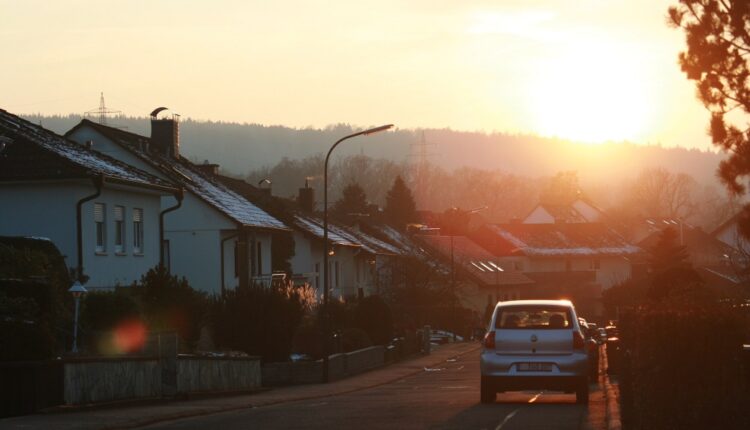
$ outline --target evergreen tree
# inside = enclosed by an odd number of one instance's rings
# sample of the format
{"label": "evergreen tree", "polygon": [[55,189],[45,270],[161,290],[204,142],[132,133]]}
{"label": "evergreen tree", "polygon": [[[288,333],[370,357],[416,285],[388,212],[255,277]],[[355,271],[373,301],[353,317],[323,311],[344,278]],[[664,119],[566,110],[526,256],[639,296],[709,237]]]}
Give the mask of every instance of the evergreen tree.
{"label": "evergreen tree", "polygon": [[650,266],[651,270],[651,283],[646,295],[652,300],[659,302],[667,300],[672,300],[680,296],[683,297],[696,296],[696,292],[704,291],[704,284],[698,273],[692,267],[686,247],[679,244],[677,240],[677,232],[670,227],[662,231],[658,241],[651,250]]}
{"label": "evergreen tree", "polygon": [[404,229],[407,224],[417,221],[416,204],[411,191],[406,185],[400,175],[396,177],[393,185],[389,191],[386,197],[385,216],[388,223],[397,228]]}
{"label": "evergreen tree", "polygon": [[338,200],[332,209],[332,212],[337,215],[343,217],[354,214],[359,214],[368,213],[368,203],[366,194],[362,187],[355,183],[351,183],[344,188],[341,199]]}
{"label": "evergreen tree", "polygon": [[[746,0],[679,0],[678,5],[669,8],[669,17],[672,24],[685,32],[687,49],[679,54],[679,62],[688,79],[696,82],[698,97],[711,114],[710,133],[714,145],[729,153],[729,157],[720,163],[719,176],[733,194],[740,195],[747,192],[745,181],[750,174],[750,134],[747,127],[747,119],[750,113],[750,67],[748,54],[750,50],[750,3]],[[744,215],[740,220],[740,230],[745,236],[750,237],[750,206],[745,205]]]}

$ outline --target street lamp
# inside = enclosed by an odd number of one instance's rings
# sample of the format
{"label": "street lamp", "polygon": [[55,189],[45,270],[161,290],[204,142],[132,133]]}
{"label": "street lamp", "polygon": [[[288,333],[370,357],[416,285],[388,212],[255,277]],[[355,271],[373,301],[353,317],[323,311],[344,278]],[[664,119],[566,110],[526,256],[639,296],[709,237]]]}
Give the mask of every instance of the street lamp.
{"label": "street lamp", "polygon": [[77,342],[78,323],[79,309],[79,305],[80,299],[83,294],[87,293],[87,291],[79,281],[76,281],[71,287],[68,291],[72,294],[75,300],[74,325],[73,340],[72,353],[78,353]]}
{"label": "street lamp", "polygon": [[354,137],[362,135],[368,135],[387,130],[393,127],[393,124],[387,124],[348,135],[335,142],[329,150],[325,158],[324,171],[324,190],[323,225],[324,244],[323,261],[324,278],[323,279],[323,305],[324,309],[323,320],[324,325],[323,330],[324,334],[323,349],[323,382],[328,382],[329,378],[328,366],[329,346],[329,329],[328,306],[329,274],[328,259],[329,255],[328,232],[328,190],[327,186],[328,166],[330,156],[332,152],[341,142]]}

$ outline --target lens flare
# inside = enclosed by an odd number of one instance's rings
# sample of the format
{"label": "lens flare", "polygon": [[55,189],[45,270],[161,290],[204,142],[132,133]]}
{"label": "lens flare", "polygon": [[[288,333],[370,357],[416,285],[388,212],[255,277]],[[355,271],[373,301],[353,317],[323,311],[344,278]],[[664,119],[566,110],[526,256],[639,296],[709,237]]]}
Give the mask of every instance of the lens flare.
{"label": "lens flare", "polygon": [[119,353],[129,353],[138,351],[142,349],[145,343],[147,330],[145,324],[138,319],[129,319],[123,321],[117,325],[113,332],[113,342],[116,349]]}

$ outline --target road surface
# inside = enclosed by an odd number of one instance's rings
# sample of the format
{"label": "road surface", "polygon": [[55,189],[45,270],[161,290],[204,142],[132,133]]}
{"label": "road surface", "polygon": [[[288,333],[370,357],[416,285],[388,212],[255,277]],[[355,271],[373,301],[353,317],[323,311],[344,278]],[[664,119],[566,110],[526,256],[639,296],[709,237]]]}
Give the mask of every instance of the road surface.
{"label": "road surface", "polygon": [[498,394],[496,404],[483,405],[479,403],[479,366],[478,353],[470,353],[449,360],[433,368],[428,368],[418,374],[386,384],[345,394],[297,402],[291,402],[160,423],[143,428],[154,429],[350,429],[482,429],[495,430],[532,429],[559,430],[586,429],[606,429],[605,399],[600,383],[592,384],[589,405],[575,404],[575,395],[550,392],[529,391]]}

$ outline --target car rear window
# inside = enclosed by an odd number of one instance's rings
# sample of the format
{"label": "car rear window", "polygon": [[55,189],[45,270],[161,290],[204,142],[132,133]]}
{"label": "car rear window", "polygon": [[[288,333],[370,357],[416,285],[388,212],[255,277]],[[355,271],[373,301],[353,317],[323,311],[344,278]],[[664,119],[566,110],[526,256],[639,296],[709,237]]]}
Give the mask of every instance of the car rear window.
{"label": "car rear window", "polygon": [[565,329],[572,327],[572,319],[570,308],[566,307],[550,305],[530,305],[528,306],[512,306],[499,309],[495,322],[495,329]]}

